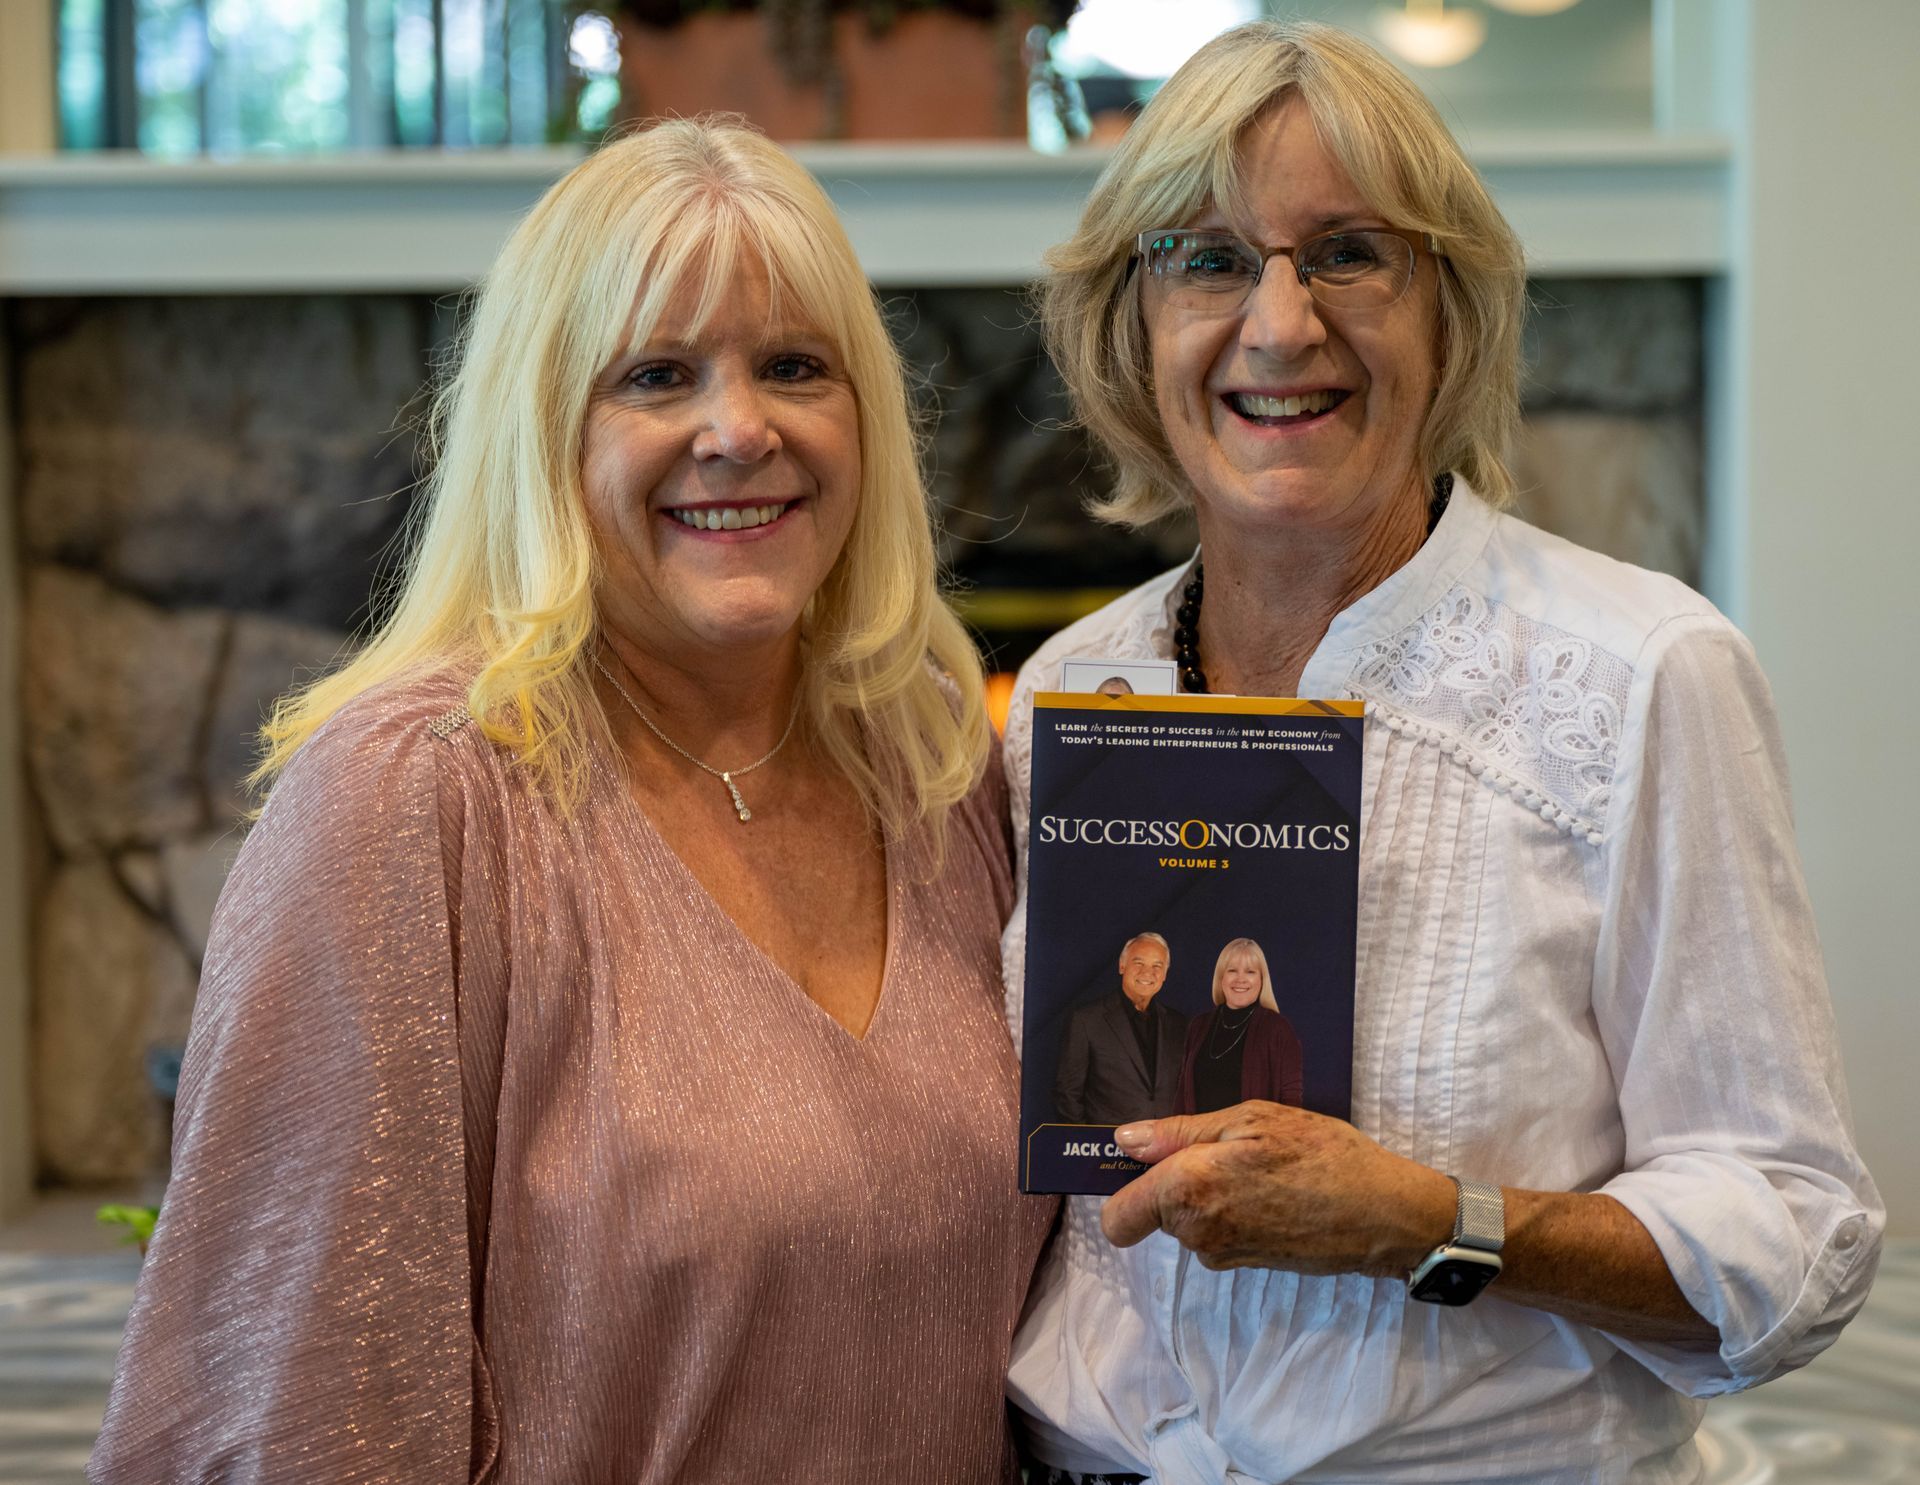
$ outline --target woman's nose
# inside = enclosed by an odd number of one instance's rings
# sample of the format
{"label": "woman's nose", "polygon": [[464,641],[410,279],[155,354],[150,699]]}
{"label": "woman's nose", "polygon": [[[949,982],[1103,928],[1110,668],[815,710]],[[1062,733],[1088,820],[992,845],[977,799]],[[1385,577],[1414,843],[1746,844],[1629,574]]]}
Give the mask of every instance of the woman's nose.
{"label": "woman's nose", "polygon": [[745,464],[756,463],[780,447],[780,438],[765,400],[756,386],[723,385],[714,388],[707,405],[705,424],[696,434],[692,450],[697,459],[719,459]]}
{"label": "woman's nose", "polygon": [[1323,343],[1327,337],[1327,328],[1320,316],[1319,308],[1295,270],[1291,259],[1281,254],[1268,259],[1260,278],[1250,291],[1242,316],[1241,342],[1245,348],[1263,350],[1275,356],[1288,357]]}

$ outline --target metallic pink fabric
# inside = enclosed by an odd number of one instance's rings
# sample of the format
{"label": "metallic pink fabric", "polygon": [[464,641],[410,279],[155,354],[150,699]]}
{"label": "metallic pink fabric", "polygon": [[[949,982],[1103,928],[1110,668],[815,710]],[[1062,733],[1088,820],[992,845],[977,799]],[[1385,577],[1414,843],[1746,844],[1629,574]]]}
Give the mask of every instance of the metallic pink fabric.
{"label": "metallic pink fabric", "polygon": [[457,724],[462,685],[438,676],[356,701],[302,749],[243,851],[217,911],[178,1107],[174,1177],[132,1314],[91,1478],[97,1481],[497,1482],[501,1485],[788,1480],[1010,1481],[1001,1388],[1010,1336],[1054,1206],[1015,1192],[1016,1065],[1000,1011],[997,935],[1012,898],[999,766],[955,815],[944,869],[932,876],[922,841],[890,849],[889,955],[882,996],[866,1038],[856,1041],[745,939],[653,830],[606,765],[572,822],[549,811],[473,726]]}

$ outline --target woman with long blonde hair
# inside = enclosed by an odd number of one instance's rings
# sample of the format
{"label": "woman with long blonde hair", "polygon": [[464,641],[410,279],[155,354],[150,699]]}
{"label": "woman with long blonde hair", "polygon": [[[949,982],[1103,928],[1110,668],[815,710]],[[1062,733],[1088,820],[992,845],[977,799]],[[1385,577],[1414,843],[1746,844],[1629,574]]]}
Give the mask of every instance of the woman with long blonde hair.
{"label": "woman with long blonde hair", "polygon": [[1193,1019],[1188,1028],[1179,1087],[1178,1114],[1211,1113],[1253,1099],[1295,1107],[1304,1106],[1304,1064],[1302,1044],[1290,1020],[1278,1008],[1267,958],[1257,941],[1242,936],[1225,945],[1217,958],[1212,981],[1212,1010]]}
{"label": "woman with long blonde hair", "polygon": [[1001,791],[972,646],[941,600],[903,373],[874,300],[824,194],[796,163],[753,131],[723,121],[671,121],[603,148],[556,185],[516,230],[476,301],[457,370],[438,403],[436,465],[392,614],[348,666],[286,700],[266,730],[269,800],[219,904],[178,1102],[174,1173],[128,1329],[93,1475],[98,1480],[693,1481],[1003,1478],[1010,1456],[1000,1392],[1009,1339],[1051,1208],[1014,1192],[1015,1059],[998,1011],[997,931],[1013,897]]}

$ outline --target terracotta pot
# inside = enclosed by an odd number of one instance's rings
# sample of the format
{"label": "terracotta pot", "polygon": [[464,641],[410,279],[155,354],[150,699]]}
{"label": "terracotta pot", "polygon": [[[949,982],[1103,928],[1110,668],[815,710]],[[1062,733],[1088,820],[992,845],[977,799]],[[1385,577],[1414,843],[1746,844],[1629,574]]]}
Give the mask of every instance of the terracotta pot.
{"label": "terracotta pot", "polygon": [[834,19],[833,52],[842,85],[838,103],[825,86],[793,84],[773,54],[763,19],[750,13],[703,13],[665,30],[620,22],[623,119],[719,111],[742,112],[777,140],[1025,138],[1025,76],[1019,46],[1028,21],[1015,15],[994,23],[939,11],[906,14],[877,37],[859,14],[840,14]]}

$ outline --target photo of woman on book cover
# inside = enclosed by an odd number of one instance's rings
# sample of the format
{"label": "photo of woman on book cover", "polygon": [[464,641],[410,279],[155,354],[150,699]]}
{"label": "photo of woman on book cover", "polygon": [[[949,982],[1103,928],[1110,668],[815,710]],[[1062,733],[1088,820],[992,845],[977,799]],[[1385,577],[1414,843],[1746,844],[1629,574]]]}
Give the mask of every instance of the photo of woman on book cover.
{"label": "photo of woman on book cover", "polygon": [[1213,1010],[1194,1019],[1189,1026],[1180,1084],[1180,1113],[1212,1112],[1253,1098],[1299,1107],[1303,1102],[1303,1060],[1301,1044],[1291,1022],[1277,1009],[1266,956],[1257,942],[1245,937],[1233,939],[1221,951],[1214,970],[1212,989]]}

